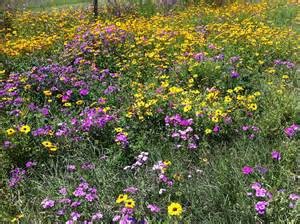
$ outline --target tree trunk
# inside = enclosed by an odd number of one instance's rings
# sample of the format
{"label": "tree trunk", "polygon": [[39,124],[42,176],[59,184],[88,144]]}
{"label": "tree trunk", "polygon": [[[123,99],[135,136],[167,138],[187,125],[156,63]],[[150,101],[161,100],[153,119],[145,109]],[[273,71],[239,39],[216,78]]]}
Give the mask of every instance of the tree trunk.
{"label": "tree trunk", "polygon": [[98,15],[98,0],[93,0],[94,12],[94,16],[97,17]]}

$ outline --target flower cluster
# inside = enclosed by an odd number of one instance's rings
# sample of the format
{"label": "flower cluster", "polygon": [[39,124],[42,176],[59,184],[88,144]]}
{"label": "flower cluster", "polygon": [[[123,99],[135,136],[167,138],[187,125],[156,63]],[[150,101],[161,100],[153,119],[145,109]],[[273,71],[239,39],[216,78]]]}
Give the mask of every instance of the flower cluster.
{"label": "flower cluster", "polygon": [[124,170],[134,170],[139,168],[143,166],[147,162],[149,153],[147,152],[142,152],[137,156],[135,158],[135,162],[130,166],[128,166],[124,167]]}
{"label": "flower cluster", "polygon": [[18,186],[18,184],[19,184],[23,181],[26,176],[27,173],[28,175],[29,170],[35,166],[36,166],[37,162],[33,161],[27,161],[25,165],[26,168],[25,169],[21,168],[18,168],[18,167],[10,171],[9,187],[14,188]]}
{"label": "flower cluster", "polygon": [[[175,115],[170,117],[168,116],[165,117],[165,122],[166,126],[171,127],[169,126],[173,127],[171,135],[171,137],[178,141],[178,143],[175,148],[179,148],[183,146],[180,143],[181,141],[187,144],[187,148],[190,149],[196,149],[197,147],[197,143],[199,139],[199,135],[194,134],[194,131],[192,127],[193,121],[192,119],[184,119],[178,114]],[[183,130],[180,128],[184,128]]]}

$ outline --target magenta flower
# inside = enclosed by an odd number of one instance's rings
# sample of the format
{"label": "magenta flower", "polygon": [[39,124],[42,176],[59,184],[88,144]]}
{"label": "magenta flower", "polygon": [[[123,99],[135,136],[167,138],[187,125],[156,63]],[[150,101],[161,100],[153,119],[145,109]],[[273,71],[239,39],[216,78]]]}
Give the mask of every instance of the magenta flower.
{"label": "magenta flower", "polygon": [[88,95],[89,91],[88,89],[81,89],[79,92],[80,95],[84,96]]}
{"label": "magenta flower", "polygon": [[281,160],[281,153],[278,151],[272,151],[271,156],[272,154],[272,158],[275,160],[279,160],[277,161]]}
{"label": "magenta flower", "polygon": [[268,202],[264,201],[260,201],[255,204],[255,209],[257,213],[261,215],[265,214],[268,204]]}
{"label": "magenta flower", "polygon": [[250,174],[254,172],[252,171],[254,171],[252,167],[248,166],[244,166],[242,169],[242,173],[245,175],[249,175]]}

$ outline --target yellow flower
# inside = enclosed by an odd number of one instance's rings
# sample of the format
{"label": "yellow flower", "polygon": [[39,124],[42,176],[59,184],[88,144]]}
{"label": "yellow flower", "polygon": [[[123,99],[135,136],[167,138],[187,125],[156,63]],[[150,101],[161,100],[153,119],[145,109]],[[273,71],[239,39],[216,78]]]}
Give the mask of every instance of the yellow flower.
{"label": "yellow flower", "polygon": [[76,100],[76,105],[81,105],[85,102],[82,100],[78,100],[77,102]]}
{"label": "yellow flower", "polygon": [[187,112],[191,110],[192,106],[191,105],[188,105],[184,106],[184,110],[183,108],[184,112]]}
{"label": "yellow flower", "polygon": [[52,94],[52,92],[48,90],[43,91],[44,95],[47,96],[51,96]]}
{"label": "yellow flower", "polygon": [[182,206],[178,203],[172,202],[168,207],[168,214],[171,216],[177,216],[181,215],[182,211],[183,211]]}
{"label": "yellow flower", "polygon": [[117,202],[118,204],[123,202],[127,200],[128,199],[128,195],[126,194],[120,194],[116,200],[116,204]]}
{"label": "yellow flower", "polygon": [[72,104],[69,102],[68,103],[64,103],[64,106],[67,107],[71,107]]}
{"label": "yellow flower", "polygon": [[288,79],[290,77],[288,75],[284,75],[283,74],[282,79]]}
{"label": "yellow flower", "polygon": [[134,208],[135,206],[135,201],[132,199],[129,199],[125,200],[125,207],[128,208]]}
{"label": "yellow flower", "polygon": [[257,110],[257,104],[253,103],[251,104],[250,105],[249,103],[248,108],[253,111]]}
{"label": "yellow flower", "polygon": [[228,96],[225,96],[224,102],[226,103],[230,103],[232,100],[232,98]]}
{"label": "yellow flower", "polygon": [[216,116],[213,116],[211,120],[215,123],[217,123],[219,120],[220,119]]}
{"label": "yellow flower", "polygon": [[31,129],[28,125],[25,125],[20,128],[20,132],[25,133],[25,134],[29,133]]}
{"label": "yellow flower", "polygon": [[115,128],[115,131],[118,133],[123,131],[123,129],[119,127],[120,128]]}
{"label": "yellow flower", "polygon": [[232,89],[228,89],[227,92],[228,93],[230,94],[234,92],[233,91]]}
{"label": "yellow flower", "polygon": [[169,166],[173,163],[170,162],[172,161],[166,160],[162,162],[165,164],[163,165]]}
{"label": "yellow flower", "polygon": [[16,131],[14,129],[10,128],[6,130],[7,135],[9,135],[9,136],[14,134]]}
{"label": "yellow flower", "polygon": [[52,143],[49,141],[44,141],[43,140],[42,145],[48,148],[53,147]]}
{"label": "yellow flower", "polygon": [[205,128],[205,134],[207,135],[212,133],[212,130],[207,128],[206,130]]}
{"label": "yellow flower", "polygon": [[262,94],[258,91],[254,93],[254,97],[255,95],[256,97],[261,95]]}
{"label": "yellow flower", "polygon": [[56,146],[52,146],[48,149],[51,151],[57,151],[58,148]]}

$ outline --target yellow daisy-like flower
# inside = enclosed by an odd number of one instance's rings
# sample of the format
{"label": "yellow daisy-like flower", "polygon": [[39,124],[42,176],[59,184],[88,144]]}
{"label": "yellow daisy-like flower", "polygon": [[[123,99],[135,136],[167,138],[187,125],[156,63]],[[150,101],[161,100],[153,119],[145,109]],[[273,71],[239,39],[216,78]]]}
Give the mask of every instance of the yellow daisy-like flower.
{"label": "yellow daisy-like flower", "polygon": [[25,125],[20,128],[20,132],[25,133],[25,134],[29,133],[31,129],[30,126],[26,125]]}
{"label": "yellow daisy-like flower", "polygon": [[115,127],[115,131],[118,133],[122,132],[124,130],[120,127],[116,128]]}
{"label": "yellow daisy-like flower", "polygon": [[42,144],[44,146],[48,148],[49,148],[53,146],[51,142],[49,141],[43,141]]}
{"label": "yellow daisy-like flower", "polygon": [[55,150],[56,152],[58,148],[55,146],[53,146],[49,148],[49,150],[54,152]]}
{"label": "yellow daisy-like flower", "polygon": [[63,104],[65,105],[63,106],[67,107],[71,107],[73,105],[69,102]]}
{"label": "yellow daisy-like flower", "polygon": [[128,195],[126,194],[120,194],[117,199],[116,202],[117,204],[118,202],[118,204],[123,202],[127,200],[128,199]]}
{"label": "yellow daisy-like flower", "polygon": [[249,103],[248,108],[253,111],[257,110],[257,104],[253,103],[251,104],[250,105]]}
{"label": "yellow daisy-like flower", "polygon": [[125,207],[128,208],[134,208],[135,206],[135,201],[132,199],[129,199],[125,200]]}
{"label": "yellow daisy-like flower", "polygon": [[9,135],[9,136],[14,134],[16,131],[14,129],[10,128],[6,130],[7,135]]}
{"label": "yellow daisy-like flower", "polygon": [[163,161],[163,162],[166,166],[170,166],[172,164],[171,161],[167,160]]}
{"label": "yellow daisy-like flower", "polygon": [[233,99],[229,96],[225,96],[224,102],[226,103],[230,103],[232,100]]}
{"label": "yellow daisy-like flower", "polygon": [[213,116],[211,120],[215,123],[217,123],[219,120],[220,119],[216,116]]}
{"label": "yellow daisy-like flower", "polygon": [[205,134],[207,135],[212,133],[212,130],[207,128],[206,130],[205,128]]}
{"label": "yellow daisy-like flower", "polygon": [[51,96],[52,94],[52,92],[48,90],[43,91],[44,95],[47,96]]}
{"label": "yellow daisy-like flower", "polygon": [[85,102],[82,100],[78,100],[77,102],[76,100],[76,105],[81,105]]}
{"label": "yellow daisy-like flower", "polygon": [[181,205],[178,203],[172,202],[168,207],[168,214],[171,216],[179,216],[181,215],[183,210]]}
{"label": "yellow daisy-like flower", "polygon": [[192,108],[192,106],[190,105],[186,105],[185,107],[184,105],[183,111],[186,112],[190,111]]}

